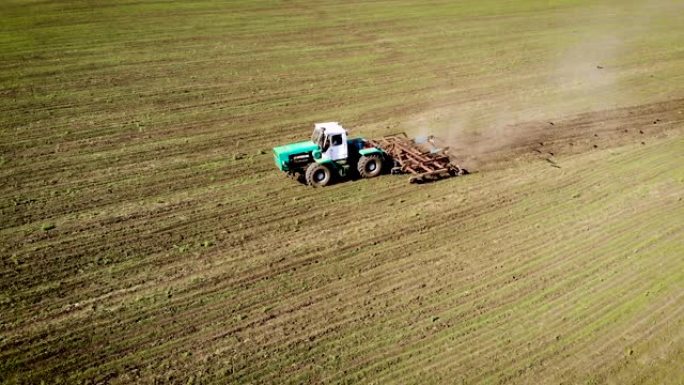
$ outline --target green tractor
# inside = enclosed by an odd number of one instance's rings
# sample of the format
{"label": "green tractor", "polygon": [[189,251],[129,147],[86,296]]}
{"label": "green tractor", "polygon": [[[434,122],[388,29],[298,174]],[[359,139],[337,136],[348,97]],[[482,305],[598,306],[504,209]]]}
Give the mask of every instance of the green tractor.
{"label": "green tractor", "polygon": [[335,177],[346,178],[357,176],[363,178],[374,178],[390,167],[392,173],[410,173],[414,175],[408,181],[415,183],[452,176],[467,174],[466,170],[452,163],[447,153],[448,148],[438,148],[432,136],[419,139],[409,139],[404,133],[392,135],[373,140],[361,138],[348,138],[348,132],[337,122],[315,123],[311,140],[275,147],[273,151],[275,163],[280,170],[301,181],[305,181],[308,185],[316,187],[327,186]]}
{"label": "green tractor", "polygon": [[279,169],[298,179],[303,178],[307,184],[316,187],[327,186],[335,177],[346,178],[355,175],[365,178],[377,177],[382,171],[387,159],[384,151],[371,145],[364,138],[348,138],[347,132],[338,122],[316,123],[311,140],[281,146],[273,148],[274,160]]}

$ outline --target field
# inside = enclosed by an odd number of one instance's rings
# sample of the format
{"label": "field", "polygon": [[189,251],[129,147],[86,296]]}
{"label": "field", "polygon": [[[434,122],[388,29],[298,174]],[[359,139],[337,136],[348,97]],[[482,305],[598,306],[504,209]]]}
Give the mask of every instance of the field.
{"label": "field", "polygon": [[[429,1],[300,1],[4,0],[0,10],[0,384],[306,383],[427,384],[682,384],[684,380],[684,7],[679,1],[497,0]],[[273,164],[271,147],[308,138],[314,122],[338,120],[356,136],[374,137],[402,130],[412,135],[433,133],[445,138],[471,175],[420,185],[408,184],[407,176],[389,175],[313,189],[286,178]]]}

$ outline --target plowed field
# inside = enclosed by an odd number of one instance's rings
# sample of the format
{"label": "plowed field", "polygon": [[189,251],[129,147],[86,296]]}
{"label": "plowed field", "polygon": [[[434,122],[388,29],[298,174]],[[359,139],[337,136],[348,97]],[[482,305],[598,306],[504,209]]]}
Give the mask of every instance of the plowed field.
{"label": "plowed field", "polygon": [[[52,1],[8,0],[0,9],[0,383],[167,383],[582,384],[682,384],[684,376],[684,8],[676,1],[360,1]],[[308,138],[314,122],[338,120],[354,135],[372,137],[398,131],[442,136],[471,175],[411,186],[407,176],[389,175],[313,189],[286,178],[273,164],[271,147]]]}

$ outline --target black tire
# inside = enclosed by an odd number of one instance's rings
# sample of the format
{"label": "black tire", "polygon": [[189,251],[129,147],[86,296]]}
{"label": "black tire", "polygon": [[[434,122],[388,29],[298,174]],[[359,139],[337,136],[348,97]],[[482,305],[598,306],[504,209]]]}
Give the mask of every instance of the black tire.
{"label": "black tire", "polygon": [[360,176],[364,178],[370,178],[375,177],[381,174],[383,165],[382,157],[376,154],[372,154],[374,155],[362,156],[359,160],[357,166],[358,171]]}
{"label": "black tire", "polygon": [[312,163],[307,166],[305,175],[306,181],[308,185],[315,187],[323,187],[329,184],[332,178],[332,174],[330,169],[327,166],[316,163]]}
{"label": "black tire", "polygon": [[288,172],[288,176],[292,179],[300,183],[305,183],[304,176],[301,172]]}

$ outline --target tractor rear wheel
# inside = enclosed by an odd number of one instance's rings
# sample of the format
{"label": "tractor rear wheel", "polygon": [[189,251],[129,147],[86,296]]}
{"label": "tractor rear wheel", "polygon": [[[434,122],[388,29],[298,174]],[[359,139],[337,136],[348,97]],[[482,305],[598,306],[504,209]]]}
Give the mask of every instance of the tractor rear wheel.
{"label": "tractor rear wheel", "polygon": [[373,155],[363,156],[360,158],[357,166],[360,176],[364,178],[370,178],[378,176],[382,171],[383,160],[380,155],[374,154]]}
{"label": "tractor rear wheel", "polygon": [[314,187],[322,187],[328,185],[332,178],[332,174],[330,169],[326,166],[314,162],[309,165],[306,170],[305,177],[307,184],[308,184]]}

